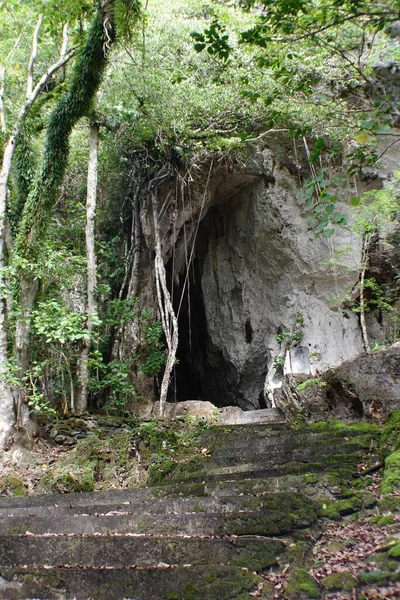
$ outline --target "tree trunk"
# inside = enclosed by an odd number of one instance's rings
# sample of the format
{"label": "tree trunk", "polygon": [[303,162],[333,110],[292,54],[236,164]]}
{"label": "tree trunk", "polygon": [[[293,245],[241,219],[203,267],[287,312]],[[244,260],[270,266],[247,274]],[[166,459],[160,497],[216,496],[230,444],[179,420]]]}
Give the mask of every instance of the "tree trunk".
{"label": "tree trunk", "polygon": [[[125,290],[127,285],[126,299],[133,299],[138,295],[139,281],[139,269],[140,265],[142,236],[140,218],[140,195],[141,187],[140,174],[134,184],[134,189],[129,192],[129,196],[134,195],[131,199],[132,209],[131,244],[126,260],[125,275],[119,294],[119,299],[123,299]],[[137,320],[133,320],[126,323],[122,324],[117,331],[112,351],[112,356],[114,359],[123,360],[136,353],[138,347],[140,342],[139,327]]]}
{"label": "tree trunk", "polygon": [[4,102],[5,80],[5,70],[6,72],[5,66],[0,64],[0,131],[4,134],[6,133],[6,129],[5,110]]}
{"label": "tree trunk", "polygon": [[5,379],[5,375],[7,371],[8,358],[6,329],[5,322],[5,308],[3,298],[0,301],[0,451],[8,447],[11,441],[15,423],[14,398],[10,384]]}
{"label": "tree trunk", "polygon": [[88,359],[92,337],[93,325],[93,319],[97,313],[97,305],[95,297],[95,292],[97,285],[97,270],[95,248],[95,222],[97,191],[98,161],[99,128],[98,124],[93,124],[90,128],[89,153],[87,187],[86,222],[85,234],[86,238],[87,270],[87,326],[88,334],[78,361],[78,387],[75,410],[77,414],[81,414],[87,411],[88,380],[89,378]]}
{"label": "tree trunk", "polygon": [[371,237],[367,235],[364,238],[363,242],[362,257],[362,261],[360,277],[360,323],[364,345],[365,350],[368,354],[371,351],[365,315],[366,308],[364,291],[365,285],[365,275],[368,267],[369,257],[369,248]]}

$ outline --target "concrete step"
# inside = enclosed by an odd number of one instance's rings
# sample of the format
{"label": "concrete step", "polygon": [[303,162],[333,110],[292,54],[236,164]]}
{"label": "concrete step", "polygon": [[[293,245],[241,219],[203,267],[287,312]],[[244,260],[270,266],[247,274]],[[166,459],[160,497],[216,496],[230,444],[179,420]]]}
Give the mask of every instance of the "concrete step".
{"label": "concrete step", "polygon": [[220,425],[266,424],[277,423],[285,423],[286,421],[283,412],[276,408],[265,409],[250,411],[244,411],[238,407],[228,407],[225,409],[220,409],[219,414],[219,418],[220,420],[217,426]]}
{"label": "concrete step", "polygon": [[51,514],[52,519],[61,519],[82,514],[89,516],[106,515],[110,516],[147,514],[160,514],[216,513],[225,513],[251,509],[256,510],[265,510],[274,509],[279,502],[291,502],[292,494],[288,495],[284,493],[278,494],[272,491],[261,496],[245,495],[228,495],[216,497],[209,496],[181,498],[175,497],[164,499],[133,499],[124,503],[112,502],[113,498],[110,495],[110,502],[106,504],[95,503],[84,505],[73,506],[71,502],[70,506],[28,506],[0,508],[0,519],[17,517],[40,518],[46,518]]}
{"label": "concrete step", "polygon": [[133,534],[181,535],[200,536],[249,535],[274,536],[287,533],[294,529],[304,527],[315,522],[316,518],[315,508],[312,501],[298,494],[277,495],[263,498],[263,508],[252,511],[255,501],[251,498],[249,508],[229,512],[215,512],[211,513],[197,512],[178,514],[154,514],[142,513],[138,514],[118,513],[91,515],[82,513],[65,515],[59,518],[49,510],[47,516],[20,516],[0,518],[0,535],[53,534],[104,534],[108,533]]}
{"label": "concrete step", "polygon": [[253,571],[261,571],[276,563],[276,557],[285,549],[285,545],[281,540],[250,536],[241,538],[228,538],[220,539],[144,536],[133,537],[120,535],[112,536],[0,536],[0,568],[21,566],[30,567],[39,567],[45,564],[47,568],[62,565],[68,567],[99,568],[105,565],[110,568],[155,567],[160,563],[168,565],[209,564],[211,556],[214,563],[248,568]]}
{"label": "concrete step", "polygon": [[[231,566],[222,566],[213,564],[205,566],[169,568],[161,567],[157,569],[45,569],[37,570],[27,569],[3,570],[0,576],[0,599],[5,600],[160,600],[229,600],[242,599],[255,590],[264,580],[247,570]],[[270,596],[264,595],[265,599],[273,598],[272,593]]]}

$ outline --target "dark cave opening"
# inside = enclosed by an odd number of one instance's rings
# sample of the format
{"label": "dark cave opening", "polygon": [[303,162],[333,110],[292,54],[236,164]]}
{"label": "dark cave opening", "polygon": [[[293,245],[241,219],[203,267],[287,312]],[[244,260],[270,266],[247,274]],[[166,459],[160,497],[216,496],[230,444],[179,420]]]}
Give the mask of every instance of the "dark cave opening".
{"label": "dark cave opening", "polygon": [[[179,344],[177,354],[177,363],[174,369],[174,376],[170,389],[170,401],[202,400],[211,402],[218,407],[233,405],[241,405],[237,398],[238,376],[236,369],[229,360],[224,357],[222,351],[214,346],[208,335],[206,313],[203,298],[202,283],[202,276],[203,264],[209,248],[210,239],[223,234],[221,214],[217,207],[212,207],[204,218],[200,226],[197,238],[195,251],[188,278],[184,267],[179,275],[172,278],[172,258],[166,266],[170,287],[173,280],[173,302],[175,311],[178,315],[179,331]],[[249,330],[245,332],[249,338],[253,333]]]}

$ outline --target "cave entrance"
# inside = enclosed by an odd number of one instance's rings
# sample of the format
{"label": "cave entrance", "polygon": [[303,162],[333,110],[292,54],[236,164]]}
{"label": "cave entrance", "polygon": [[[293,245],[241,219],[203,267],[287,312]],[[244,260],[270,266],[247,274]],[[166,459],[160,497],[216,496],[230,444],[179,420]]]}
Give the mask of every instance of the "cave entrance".
{"label": "cave entrance", "polygon": [[173,381],[170,388],[170,401],[202,400],[209,401],[218,407],[237,405],[245,409],[255,408],[242,399],[238,390],[240,376],[235,367],[219,348],[214,345],[208,334],[207,320],[202,287],[203,265],[209,251],[210,239],[223,235],[222,218],[219,208],[211,207],[200,226],[197,238],[195,255],[187,278],[185,268],[183,273],[172,278],[172,259],[166,267],[170,286],[173,280],[173,298],[174,310],[178,316],[179,332],[179,343]]}

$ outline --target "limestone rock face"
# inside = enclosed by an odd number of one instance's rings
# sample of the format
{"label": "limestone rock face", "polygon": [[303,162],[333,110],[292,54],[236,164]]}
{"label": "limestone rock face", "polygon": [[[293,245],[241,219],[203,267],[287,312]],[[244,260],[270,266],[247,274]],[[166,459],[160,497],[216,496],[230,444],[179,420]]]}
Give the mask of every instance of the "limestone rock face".
{"label": "limestone rock face", "polygon": [[[296,199],[297,183],[285,167],[278,162],[271,151],[265,150],[254,157],[247,167],[251,174],[260,176],[249,188],[214,208],[204,221],[201,233],[204,251],[201,278],[201,286],[209,344],[207,362],[211,379],[218,376],[220,395],[229,398],[229,403],[238,405],[245,409],[258,407],[267,374],[274,374],[273,362],[282,350],[275,336],[285,328],[293,330],[299,315],[304,324],[301,328],[303,353],[314,371],[323,369],[323,364],[336,365],[361,353],[363,349],[356,315],[348,311],[333,311],[330,307],[335,298],[344,296],[357,281],[357,269],[360,247],[359,240],[345,229],[331,239],[317,238],[309,231],[302,203]],[[352,247],[352,253],[333,269],[328,265],[335,250],[344,246]]]}
{"label": "limestone rock face", "polygon": [[[318,237],[310,229],[310,214],[299,191],[308,175],[309,164],[303,156],[293,156],[286,142],[276,140],[265,148],[255,147],[246,163],[225,165],[210,156],[197,167],[196,175],[188,185],[189,197],[175,197],[171,187],[160,190],[160,206],[173,208],[163,210],[161,219],[162,249],[168,277],[173,289],[173,299],[179,318],[180,340],[174,385],[175,400],[182,401],[190,399],[207,400],[219,407],[232,405],[247,410],[274,406],[284,376],[295,374],[313,377],[364,353],[358,315],[351,310],[351,302],[356,299],[361,257],[361,240],[349,227],[337,228],[332,238]],[[153,247],[150,204],[142,205],[141,216],[144,238],[151,254]],[[335,191],[339,199],[334,210],[346,213],[349,195],[343,186]],[[390,169],[382,166],[383,177],[388,179]],[[152,296],[150,278],[146,297]],[[187,276],[187,267],[189,259],[192,263]],[[146,272],[151,273],[151,262]]]}

